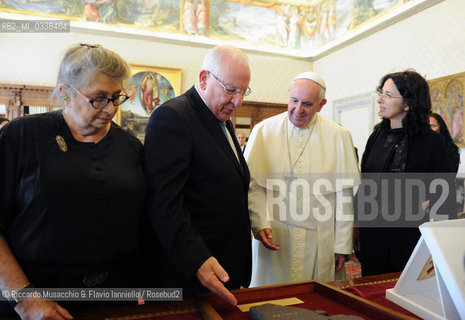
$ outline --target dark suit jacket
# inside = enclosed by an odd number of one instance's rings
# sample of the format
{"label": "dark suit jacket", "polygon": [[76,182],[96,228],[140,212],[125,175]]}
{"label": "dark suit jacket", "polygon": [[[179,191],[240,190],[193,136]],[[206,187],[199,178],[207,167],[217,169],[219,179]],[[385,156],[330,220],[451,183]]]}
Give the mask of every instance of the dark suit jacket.
{"label": "dark suit jacket", "polygon": [[146,238],[145,270],[148,271],[142,284],[147,284],[166,287],[183,287],[186,296],[204,291],[195,275],[201,264],[211,256],[215,257],[230,276],[230,281],[225,285],[231,289],[249,285],[251,272],[251,237],[248,213],[248,203],[249,171],[235,136],[232,124],[229,120],[225,123],[235,144],[240,163],[237,159],[228,141],[220,127],[218,120],[203,101],[193,86],[184,94],[165,103],[155,110],[151,116],[146,130],[145,145],[146,172],[149,185],[149,209],[148,214],[156,236]]}

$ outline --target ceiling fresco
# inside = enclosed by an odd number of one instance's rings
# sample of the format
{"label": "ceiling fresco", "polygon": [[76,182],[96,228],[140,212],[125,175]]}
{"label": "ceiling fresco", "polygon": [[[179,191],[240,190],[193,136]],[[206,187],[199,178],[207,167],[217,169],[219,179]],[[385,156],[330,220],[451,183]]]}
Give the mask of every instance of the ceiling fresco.
{"label": "ceiling fresco", "polygon": [[350,38],[350,33],[355,34],[369,24],[376,25],[376,21],[388,15],[394,16],[416,6],[435,3],[442,0],[253,0],[60,0],[56,1],[46,0],[0,0],[0,13],[17,13],[71,20],[71,27],[78,25],[82,28],[97,29],[118,31],[124,28],[125,32],[141,33],[155,37],[162,37],[201,43],[230,43],[244,48],[303,57],[311,57],[324,51],[342,38]]}

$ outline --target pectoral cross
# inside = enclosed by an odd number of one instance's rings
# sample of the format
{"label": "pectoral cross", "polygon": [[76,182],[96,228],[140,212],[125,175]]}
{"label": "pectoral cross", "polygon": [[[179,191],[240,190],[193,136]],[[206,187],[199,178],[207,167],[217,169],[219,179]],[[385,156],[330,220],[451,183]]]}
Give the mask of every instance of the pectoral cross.
{"label": "pectoral cross", "polygon": [[296,179],[297,179],[294,175],[294,173],[292,169],[291,170],[291,171],[285,174],[284,177],[285,182],[289,185]]}

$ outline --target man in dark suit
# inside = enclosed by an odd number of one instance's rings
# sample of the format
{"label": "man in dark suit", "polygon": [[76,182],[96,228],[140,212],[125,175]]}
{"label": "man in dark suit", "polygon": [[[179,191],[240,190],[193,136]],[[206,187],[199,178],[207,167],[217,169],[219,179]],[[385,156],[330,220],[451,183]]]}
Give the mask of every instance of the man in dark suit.
{"label": "man in dark suit", "polygon": [[182,95],[166,102],[154,111],[147,125],[145,141],[146,172],[149,185],[149,217],[155,233],[155,248],[150,249],[151,258],[144,261],[147,274],[143,285],[150,284],[162,287],[183,287],[185,297],[210,290],[233,305],[238,302],[228,290],[249,286],[251,270],[251,235],[248,208],[249,171],[235,136],[230,118],[235,110],[242,104],[243,97],[249,94],[250,71],[247,56],[232,46],[219,46],[209,51],[204,60],[199,76],[199,82]]}

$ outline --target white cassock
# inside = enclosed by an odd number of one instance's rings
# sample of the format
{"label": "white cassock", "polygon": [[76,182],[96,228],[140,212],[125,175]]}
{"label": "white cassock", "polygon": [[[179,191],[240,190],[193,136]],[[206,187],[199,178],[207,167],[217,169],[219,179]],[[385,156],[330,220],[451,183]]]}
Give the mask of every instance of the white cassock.
{"label": "white cassock", "polygon": [[360,173],[351,136],[348,130],[316,113],[307,128],[297,128],[288,119],[288,113],[284,112],[261,122],[254,127],[248,142],[244,155],[250,169],[251,177],[249,196],[249,209],[252,227],[255,237],[262,228],[272,228],[273,242],[280,244],[280,251],[269,250],[259,241],[253,240],[253,261],[251,286],[258,286],[312,280],[331,281],[345,276],[344,269],[338,278],[335,274],[335,253],[348,254],[352,252],[353,204],[353,187],[360,183]]}

